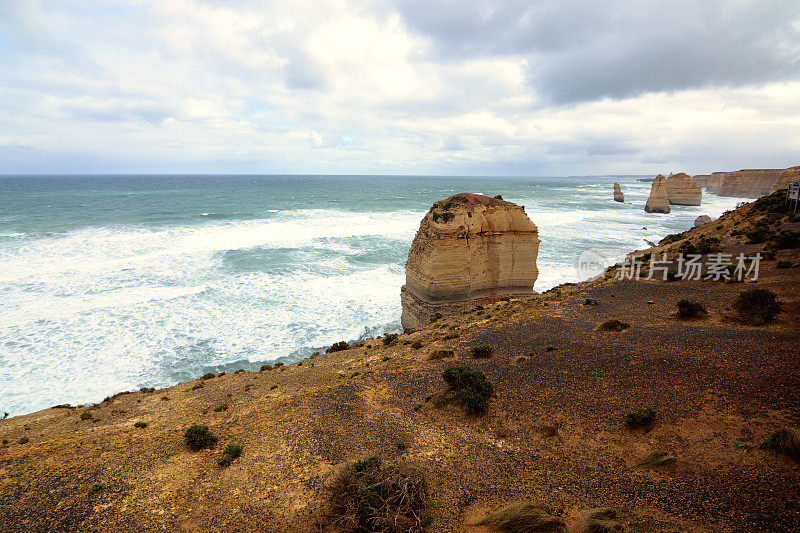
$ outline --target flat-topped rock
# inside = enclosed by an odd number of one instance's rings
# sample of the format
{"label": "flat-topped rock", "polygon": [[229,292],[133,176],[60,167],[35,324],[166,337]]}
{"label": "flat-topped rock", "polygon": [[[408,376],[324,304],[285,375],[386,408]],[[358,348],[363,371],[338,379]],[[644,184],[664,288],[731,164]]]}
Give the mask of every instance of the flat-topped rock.
{"label": "flat-topped rock", "polygon": [[651,190],[650,195],[646,203],[644,210],[649,213],[669,213],[671,209],[667,191],[666,179],[665,176],[659,174],[654,180],[651,186]]}
{"label": "flat-topped rock", "polygon": [[531,293],[539,272],[536,265],[539,242],[538,229],[525,213],[524,208],[511,202],[472,193],[461,193],[435,203],[422,220],[409,252],[406,268],[406,283],[400,292],[403,306],[402,323],[405,328],[416,328],[427,323],[438,305],[450,304],[498,294],[519,293]]}
{"label": "flat-topped rock", "polygon": [[615,182],[613,186],[614,187],[613,192],[613,196],[615,201],[620,202],[624,202],[624,195],[621,190],[621,187],[619,183]]}
{"label": "flat-topped rock", "polygon": [[695,219],[694,224],[695,228],[711,222],[712,220],[710,216],[706,215],[700,215]]}
{"label": "flat-topped rock", "polygon": [[688,175],[684,173],[672,174],[666,179],[667,193],[670,205],[692,205],[694,206],[701,205],[702,195],[702,191],[699,185]]}

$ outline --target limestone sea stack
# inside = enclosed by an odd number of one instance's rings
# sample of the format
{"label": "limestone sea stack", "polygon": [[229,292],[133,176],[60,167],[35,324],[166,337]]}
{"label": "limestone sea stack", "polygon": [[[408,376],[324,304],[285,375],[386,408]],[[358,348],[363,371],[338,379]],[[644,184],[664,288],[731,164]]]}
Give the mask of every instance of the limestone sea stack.
{"label": "limestone sea stack", "polygon": [[684,173],[679,173],[670,175],[666,182],[668,198],[671,205],[689,205],[696,206],[701,205],[702,191],[698,184],[688,175]]}
{"label": "limestone sea stack", "polygon": [[402,314],[401,322],[405,329],[418,328],[430,322],[432,317],[459,309],[469,300],[501,294],[531,293],[538,274],[536,262],[539,244],[538,229],[525,213],[524,208],[511,202],[472,193],[461,193],[435,203],[422,220],[409,252],[406,268],[406,283],[401,290]]}
{"label": "limestone sea stack", "polygon": [[783,171],[773,183],[769,192],[774,192],[783,189],[788,189],[789,184],[795,182],[800,182],[800,166],[794,166],[796,167],[791,167]]}
{"label": "limestone sea stack", "polygon": [[652,183],[650,195],[646,203],[644,210],[649,213],[670,213],[670,204],[667,191],[666,178],[662,175],[659,174]]}
{"label": "limestone sea stack", "polygon": [[619,183],[615,182],[613,186],[614,190],[613,194],[614,198],[615,201],[620,202],[624,202],[624,196],[621,190],[621,187]]}

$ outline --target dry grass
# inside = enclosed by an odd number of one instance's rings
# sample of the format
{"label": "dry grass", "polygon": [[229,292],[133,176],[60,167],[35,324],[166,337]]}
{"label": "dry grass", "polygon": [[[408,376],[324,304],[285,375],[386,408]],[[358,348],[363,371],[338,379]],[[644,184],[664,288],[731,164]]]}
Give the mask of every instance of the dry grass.
{"label": "dry grass", "polygon": [[774,450],[800,461],[800,428],[792,427],[784,427],[771,435],[762,443],[761,448]]}
{"label": "dry grass", "polygon": [[588,510],[581,513],[578,525],[577,533],[614,533],[625,531],[623,524],[617,519],[617,513],[612,509],[602,508]]}
{"label": "dry grass", "polygon": [[329,487],[329,506],[324,525],[330,525],[340,531],[388,533],[409,533],[422,532],[431,520],[427,484],[423,475],[418,471],[408,467],[382,465],[380,458],[372,457],[348,465],[333,481]]}
{"label": "dry grass", "polygon": [[676,461],[676,457],[670,453],[659,450],[654,450],[633,465],[637,468],[654,468],[674,463]]}
{"label": "dry grass", "polygon": [[539,503],[519,502],[510,505],[490,514],[474,525],[484,525],[492,527],[499,531],[506,533],[567,533],[567,529],[563,519],[552,515],[550,510],[545,506]]}

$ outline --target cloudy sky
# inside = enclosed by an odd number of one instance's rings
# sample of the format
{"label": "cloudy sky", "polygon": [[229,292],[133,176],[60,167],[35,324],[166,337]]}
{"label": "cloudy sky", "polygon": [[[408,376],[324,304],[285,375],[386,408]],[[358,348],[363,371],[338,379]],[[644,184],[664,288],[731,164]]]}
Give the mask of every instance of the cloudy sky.
{"label": "cloudy sky", "polygon": [[161,172],[555,175],[710,171],[800,165],[800,1],[796,0],[510,0],[506,1],[368,0],[117,0],[0,0],[0,173]]}

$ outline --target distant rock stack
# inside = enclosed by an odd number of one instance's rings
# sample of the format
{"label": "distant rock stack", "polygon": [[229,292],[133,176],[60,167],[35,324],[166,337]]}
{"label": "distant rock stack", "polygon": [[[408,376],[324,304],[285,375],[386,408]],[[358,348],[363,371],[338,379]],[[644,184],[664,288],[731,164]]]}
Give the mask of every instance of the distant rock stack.
{"label": "distant rock stack", "polygon": [[613,196],[615,201],[620,202],[624,202],[624,196],[621,190],[621,187],[619,183],[615,182],[613,187],[614,189]]}
{"label": "distant rock stack", "polygon": [[666,183],[666,178],[662,175],[658,175],[652,183],[650,195],[646,203],[644,210],[649,213],[670,213],[670,205]]}
{"label": "distant rock stack", "polygon": [[460,310],[470,300],[500,294],[531,294],[538,275],[536,262],[539,244],[538,229],[525,213],[524,208],[511,202],[476,194],[461,193],[435,203],[422,220],[409,252],[406,268],[406,283],[401,290],[402,314],[401,322],[405,329],[418,328],[427,324],[437,316]]}
{"label": "distant rock stack", "polygon": [[696,218],[694,222],[694,227],[698,227],[711,222],[713,220],[707,215],[701,215]]}
{"label": "distant rock stack", "polygon": [[783,189],[788,189],[789,184],[795,182],[800,182],[800,166],[794,166],[796,167],[791,167],[783,171],[773,183],[770,189],[770,193]]}
{"label": "distant rock stack", "polygon": [[668,199],[671,205],[689,205],[696,206],[701,205],[702,191],[698,184],[688,175],[684,173],[671,174],[666,181]]}

